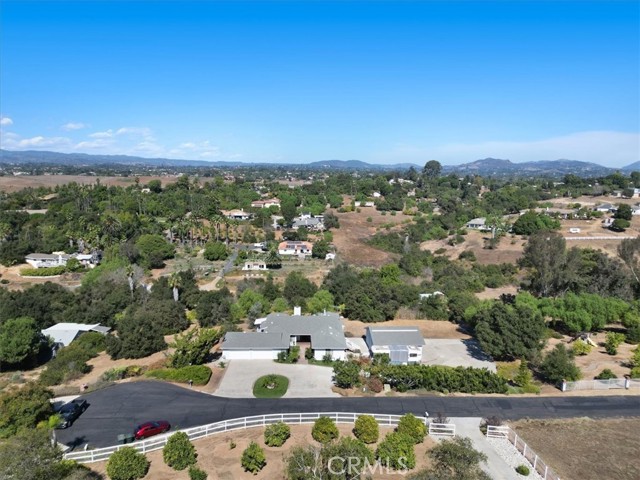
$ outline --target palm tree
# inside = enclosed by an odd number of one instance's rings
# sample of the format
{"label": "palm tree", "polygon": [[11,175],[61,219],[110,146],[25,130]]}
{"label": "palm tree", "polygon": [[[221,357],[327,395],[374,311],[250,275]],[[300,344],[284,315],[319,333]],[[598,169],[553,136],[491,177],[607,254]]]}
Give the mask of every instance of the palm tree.
{"label": "palm tree", "polygon": [[266,255],[265,258],[265,262],[268,268],[280,268],[282,265],[282,260],[276,248],[272,248]]}
{"label": "palm tree", "polygon": [[133,297],[135,284],[134,283],[134,271],[133,267],[130,263],[126,268],[125,270],[128,281],[131,294],[132,298]]}
{"label": "palm tree", "polygon": [[174,273],[170,276],[169,281],[169,285],[172,289],[173,293],[173,298],[175,302],[178,302],[179,296],[179,289],[182,285],[181,284],[181,280],[178,274]]}

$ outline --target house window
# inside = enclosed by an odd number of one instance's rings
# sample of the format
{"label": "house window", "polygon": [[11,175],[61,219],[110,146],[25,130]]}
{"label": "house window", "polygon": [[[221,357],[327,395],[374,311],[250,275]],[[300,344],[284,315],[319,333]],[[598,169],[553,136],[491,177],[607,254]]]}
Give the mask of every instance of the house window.
{"label": "house window", "polygon": [[409,357],[416,357],[419,355],[416,353],[410,353]]}

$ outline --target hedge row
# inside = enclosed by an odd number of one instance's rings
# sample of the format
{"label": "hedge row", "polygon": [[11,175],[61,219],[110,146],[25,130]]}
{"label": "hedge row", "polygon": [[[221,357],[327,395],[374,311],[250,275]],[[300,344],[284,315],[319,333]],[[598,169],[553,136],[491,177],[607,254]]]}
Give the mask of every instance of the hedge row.
{"label": "hedge row", "polygon": [[506,393],[508,389],[506,380],[485,368],[457,367],[420,365],[384,365],[376,372],[384,381],[400,392],[413,389],[423,389],[448,393],[452,392],[473,393]]}
{"label": "hedge row", "polygon": [[56,266],[58,267],[38,268],[25,268],[20,270],[20,276],[33,276],[37,277],[50,276],[54,276],[64,274],[67,270],[66,266]]}
{"label": "hedge row", "polygon": [[145,375],[152,378],[180,383],[188,383],[192,381],[194,385],[203,385],[207,384],[212,374],[212,370],[208,367],[203,365],[194,365],[175,369],[171,368],[167,368],[148,371]]}

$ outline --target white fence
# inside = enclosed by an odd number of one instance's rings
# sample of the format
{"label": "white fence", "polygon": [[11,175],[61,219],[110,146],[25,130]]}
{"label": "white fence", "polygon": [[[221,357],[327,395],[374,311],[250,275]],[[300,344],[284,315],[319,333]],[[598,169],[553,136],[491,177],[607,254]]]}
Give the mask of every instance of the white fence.
{"label": "white fence", "polygon": [[537,473],[541,475],[544,480],[561,480],[559,476],[518,436],[517,433],[507,426],[488,426],[486,434],[487,438],[503,438],[509,440],[510,443],[514,445],[519,452],[526,458]]}
{"label": "white fence", "polygon": [[594,390],[625,389],[633,389],[640,388],[640,379],[620,378],[613,378],[615,379],[595,380],[587,380],[568,382],[563,382],[561,389],[563,391]]}
{"label": "white fence", "polygon": [[629,236],[577,236],[575,237],[565,237],[565,240],[617,240],[634,239],[637,237]]}
{"label": "white fence", "polygon": [[[374,417],[381,426],[393,426],[397,425],[401,417],[400,415],[390,415],[355,413],[328,412],[326,413],[289,413],[254,416],[222,421],[206,425],[180,430],[186,433],[190,440],[194,440],[225,432],[263,426],[279,422],[290,424],[306,424],[315,422],[319,417],[329,417],[337,423],[354,423],[359,416],[370,415]],[[81,463],[90,463],[107,460],[114,452],[126,446],[130,446],[143,453],[162,449],[171,435],[176,432],[171,432],[145,440],[125,445],[120,445],[84,451],[73,451],[65,454],[64,459],[75,460]],[[440,427],[452,427],[455,435],[455,426],[448,424],[434,424]],[[427,422],[425,417],[416,417],[424,422]]]}
{"label": "white fence", "polygon": [[428,431],[429,435],[455,436],[456,429],[455,424],[433,423],[429,423],[428,427]]}

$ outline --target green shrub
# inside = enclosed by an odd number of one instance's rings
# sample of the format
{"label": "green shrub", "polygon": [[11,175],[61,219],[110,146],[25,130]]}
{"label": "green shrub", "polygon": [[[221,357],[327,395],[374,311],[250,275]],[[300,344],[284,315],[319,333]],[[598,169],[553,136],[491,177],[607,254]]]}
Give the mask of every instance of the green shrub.
{"label": "green shrub", "polygon": [[592,345],[580,339],[578,339],[573,343],[572,348],[573,354],[577,356],[580,356],[589,354],[593,348]]}
{"label": "green shrub", "polygon": [[197,455],[194,446],[190,441],[186,433],[182,432],[178,432],[171,435],[163,449],[163,459],[166,464],[176,470],[183,470],[189,466],[195,464]]}
{"label": "green shrub", "polygon": [[396,429],[398,433],[407,437],[415,444],[422,443],[426,434],[427,434],[426,425],[414,415],[409,413],[402,416]]}
{"label": "green shrub", "polygon": [[191,380],[194,385],[206,385],[211,377],[212,372],[210,368],[204,365],[194,365],[176,369],[170,368],[159,369],[149,371],[144,375],[152,378],[180,383],[187,383]]}
{"label": "green shrub", "polygon": [[379,437],[379,427],[378,423],[372,415],[363,415],[358,417],[355,423],[353,431],[356,438],[367,444],[376,443]]}
{"label": "green shrub", "polygon": [[333,378],[336,386],[342,388],[350,388],[359,384],[360,378],[360,368],[358,364],[348,361],[336,361],[333,366]]}
{"label": "green shrub", "polygon": [[371,391],[375,393],[379,393],[383,391],[384,387],[383,383],[382,382],[379,377],[375,376],[370,376],[367,380],[367,386]]}
{"label": "green shrub", "polygon": [[625,338],[625,334],[614,332],[607,332],[606,336],[605,347],[606,352],[611,355],[617,355],[617,350],[620,344],[624,342]]}
{"label": "green shrub", "polygon": [[298,361],[300,352],[300,347],[296,345],[289,348],[288,352],[279,352],[276,361],[279,363],[295,363]]}
{"label": "green shrub", "polygon": [[376,448],[376,457],[382,465],[391,468],[398,470],[410,469],[415,467],[416,459],[413,440],[405,435],[397,432],[389,432]]}
{"label": "green shrub", "polygon": [[255,475],[266,465],[266,458],[263,450],[257,443],[252,441],[249,445],[243,452],[241,460],[241,464],[245,471],[248,471]]}
{"label": "green shrub", "polygon": [[279,447],[283,445],[290,436],[290,427],[283,422],[279,422],[266,426],[264,434],[265,444],[271,447]]}
{"label": "green shrub", "polygon": [[331,441],[339,436],[339,432],[333,420],[328,417],[319,417],[314,423],[312,430],[312,435],[313,439],[321,443],[326,443]]}
{"label": "green shrub", "polygon": [[605,380],[618,378],[609,368],[605,369],[596,376],[594,378],[598,380]]}
{"label": "green shrub", "polygon": [[20,270],[20,276],[30,276],[37,277],[54,276],[64,274],[67,270],[66,266],[56,266],[58,267],[38,268],[24,268]]}
{"label": "green shrub", "polygon": [[86,362],[96,355],[85,348],[83,344],[73,341],[69,346],[61,348],[57,353],[55,358],[50,361],[45,369],[40,376],[40,382],[48,386],[57,385],[72,380],[76,379],[89,372],[91,368]]}
{"label": "green shrub", "polygon": [[579,368],[576,366],[572,352],[567,349],[564,344],[557,344],[554,349],[547,353],[540,365],[540,372],[549,382],[558,385],[562,380],[573,381],[578,380],[581,375]]}
{"label": "green shrub", "polygon": [[640,378],[640,366],[639,366],[631,369],[630,373],[630,377],[634,379]]}
{"label": "green shrub", "polygon": [[137,452],[133,447],[123,447],[111,455],[107,463],[106,469],[108,477],[112,480],[136,480],[144,477],[148,471],[150,462],[147,459],[144,454]]}
{"label": "green shrub", "polygon": [[524,465],[520,465],[515,469],[517,473],[524,476],[528,476],[530,474],[530,470],[528,466]]}
{"label": "green shrub", "polygon": [[206,472],[199,468],[195,466],[190,466],[188,471],[190,480],[207,480],[208,475]]}
{"label": "green shrub", "polygon": [[635,367],[640,367],[640,347],[636,347],[632,352],[632,356],[629,363],[632,368]]}

